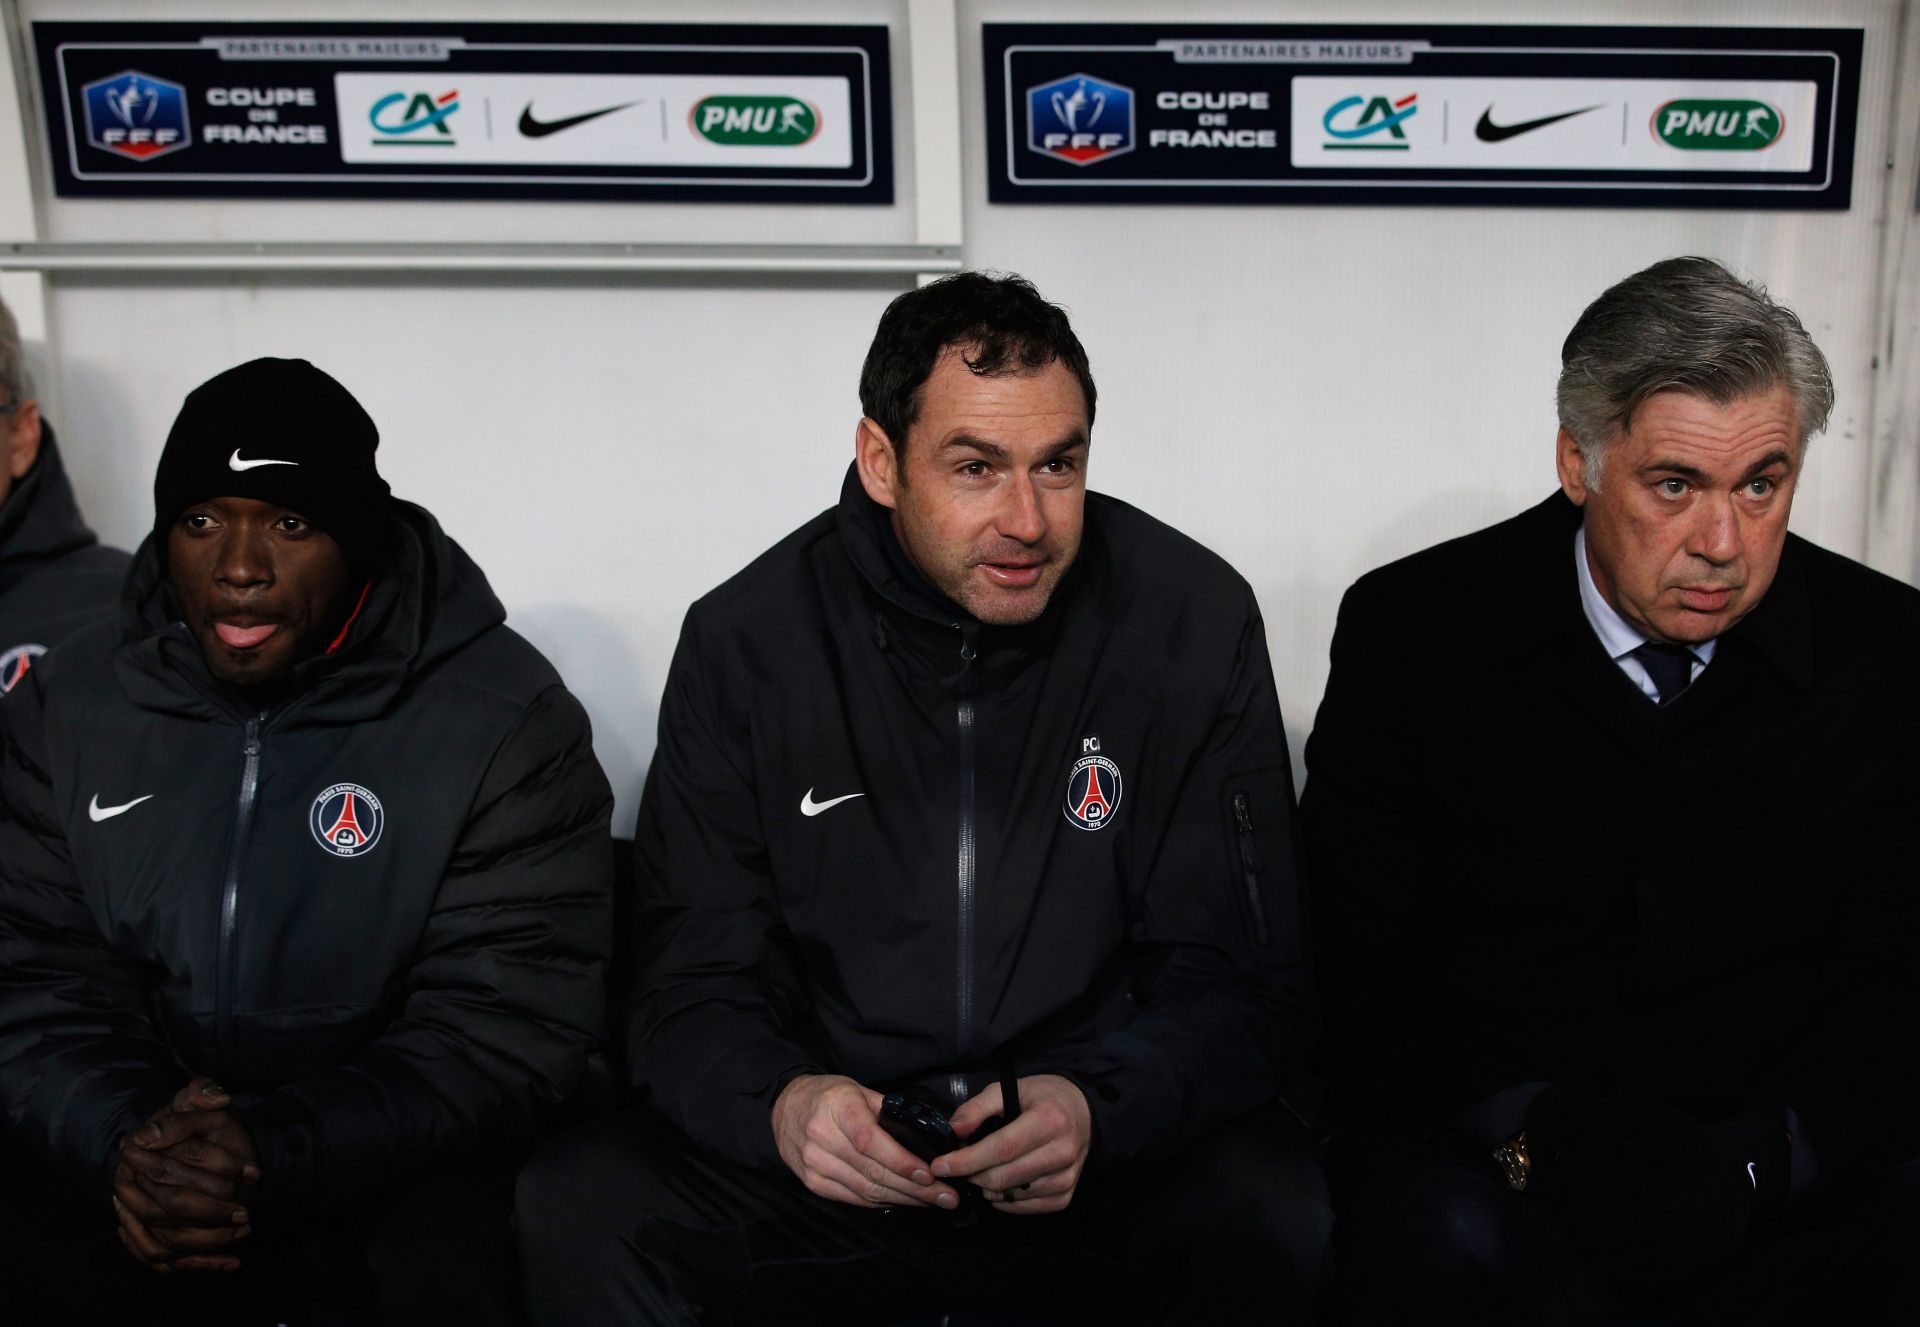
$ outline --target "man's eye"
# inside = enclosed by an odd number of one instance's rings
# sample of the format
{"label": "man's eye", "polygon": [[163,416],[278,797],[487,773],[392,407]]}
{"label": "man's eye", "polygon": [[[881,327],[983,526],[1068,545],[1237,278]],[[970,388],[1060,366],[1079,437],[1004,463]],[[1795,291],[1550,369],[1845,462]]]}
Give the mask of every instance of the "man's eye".
{"label": "man's eye", "polygon": [[1056,458],[1047,462],[1044,467],[1047,473],[1057,475],[1064,475],[1072,472],[1074,464],[1070,459],[1062,458]]}
{"label": "man's eye", "polygon": [[280,518],[279,525],[285,530],[291,533],[298,533],[306,531],[309,527],[307,522],[302,518],[296,516],[288,515]]}
{"label": "man's eye", "polygon": [[1775,481],[1763,478],[1750,481],[1747,487],[1750,496],[1757,498],[1763,498],[1771,494],[1775,488]]}
{"label": "man's eye", "polygon": [[181,524],[190,530],[199,531],[209,529],[212,525],[212,519],[204,513],[189,513],[181,518]]}
{"label": "man's eye", "polygon": [[961,473],[970,477],[980,477],[989,473],[989,467],[986,462],[977,460],[962,464]]}
{"label": "man's eye", "polygon": [[1675,498],[1685,496],[1687,489],[1687,484],[1685,480],[1676,478],[1669,478],[1658,481],[1657,488],[1664,496]]}

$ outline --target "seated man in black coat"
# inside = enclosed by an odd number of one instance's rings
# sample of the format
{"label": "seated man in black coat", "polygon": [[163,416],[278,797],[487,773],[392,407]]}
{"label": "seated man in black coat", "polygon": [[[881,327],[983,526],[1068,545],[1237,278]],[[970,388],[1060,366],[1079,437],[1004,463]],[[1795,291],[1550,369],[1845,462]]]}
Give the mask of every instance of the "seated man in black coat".
{"label": "seated man in black coat", "polygon": [[1021,279],[964,272],[898,297],[882,317],[860,381],[863,417],[837,502],[690,609],[669,678],[637,832],[639,972],[628,1049],[647,1106],[559,1142],[527,1166],[516,1209],[537,1323],[723,1323],[760,1309],[780,1323],[855,1320],[965,1304],[1096,1317],[1095,1298],[1120,1299],[1119,1321],[1222,1321],[1255,1298],[1279,1321],[1309,1321],[1331,1214],[1307,1133],[1278,1101],[1312,1034],[1293,855],[1293,795],[1263,621],[1248,583],[1200,545],[1128,505],[1085,489],[1096,394],[1086,354],[1064,315]]}
{"label": "seated man in black coat", "polygon": [[1308,749],[1306,816],[1328,1032],[1323,1055],[1348,1123],[1335,1177],[1342,1308],[1355,1321],[1590,1322],[1634,1311],[1707,1322],[1913,1321],[1916,1105],[1907,1047],[1920,954],[1909,822],[1920,793],[1920,592],[1786,533],[1808,440],[1825,425],[1834,395],[1826,363],[1794,314],[1708,260],[1684,257],[1623,280],[1588,307],[1564,344],[1556,495],[1513,519],[1368,574],[1346,595],[1334,641],[1332,677]]}
{"label": "seated man in black coat", "polygon": [[62,464],[52,427],[42,417],[28,387],[17,323],[5,305],[0,303],[0,695],[11,689],[54,643],[91,619],[106,613],[115,602],[129,562],[123,551],[101,547],[82,519]]}
{"label": "seated man in black coat", "polygon": [[[158,465],[155,530],[137,557],[124,612],[70,637],[0,704],[0,1104],[14,1139],[56,1173],[42,1202],[22,1204],[15,1172],[6,1209],[43,1225],[0,1242],[0,1255],[70,1271],[31,1320],[135,1319],[159,1299],[196,1321],[310,1319],[330,1309],[411,1321],[508,1322],[513,1312],[508,1200],[520,1150],[581,1084],[600,1023],[610,887],[609,794],[581,708],[546,661],[511,629],[482,572],[424,509],[391,498],[375,467],[375,424],[340,384],[304,361],[258,360],[217,376],[188,396]],[[45,1215],[74,1209],[76,1252]],[[140,1278],[122,1308],[107,1306],[124,1269]]]}

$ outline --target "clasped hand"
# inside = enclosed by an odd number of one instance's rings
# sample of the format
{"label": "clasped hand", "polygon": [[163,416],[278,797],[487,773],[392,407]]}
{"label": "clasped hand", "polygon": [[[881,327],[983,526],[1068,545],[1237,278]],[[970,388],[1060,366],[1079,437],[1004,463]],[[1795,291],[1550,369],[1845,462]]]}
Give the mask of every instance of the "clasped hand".
{"label": "clasped hand", "polygon": [[241,1265],[231,1248],[251,1232],[250,1200],[260,1176],[256,1149],[250,1133],[230,1108],[230,1097],[208,1077],[196,1077],[136,1132],[120,1140],[113,1201],[119,1224],[118,1237],[134,1256],[162,1274],[174,1269],[232,1271]]}
{"label": "clasped hand", "polygon": [[[979,1140],[925,1162],[892,1138],[879,1123],[882,1094],[841,1075],[804,1075],[788,1084],[774,1104],[771,1120],[780,1156],[811,1192],[830,1200],[866,1207],[958,1207],[959,1197],[951,1182],[969,1181],[1001,1211],[1019,1214],[1053,1213],[1069,1206],[1086,1159],[1091,1137],[1091,1114],[1083,1093],[1071,1081],[1056,1075],[1023,1076],[1018,1082],[1022,1111],[1011,1123]],[[994,1083],[960,1107],[949,1122],[961,1139],[971,1139],[987,1120],[1004,1112],[1001,1087]]]}

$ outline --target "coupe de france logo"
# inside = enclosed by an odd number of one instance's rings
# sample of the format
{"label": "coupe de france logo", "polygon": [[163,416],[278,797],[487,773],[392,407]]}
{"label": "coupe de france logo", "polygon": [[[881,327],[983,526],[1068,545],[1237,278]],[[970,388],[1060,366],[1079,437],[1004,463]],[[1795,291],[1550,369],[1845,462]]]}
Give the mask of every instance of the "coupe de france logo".
{"label": "coupe de france logo", "polygon": [[1135,145],[1133,91],[1129,88],[1086,74],[1075,74],[1030,88],[1027,93],[1028,105],[1029,147],[1036,152],[1083,167],[1131,151]]}
{"label": "coupe de france logo", "polygon": [[1101,755],[1088,755],[1077,761],[1069,775],[1064,812],[1069,822],[1082,830],[1097,831],[1105,827],[1117,813],[1122,795],[1121,773],[1113,761]]}
{"label": "coupe de france logo", "polygon": [[342,857],[355,857],[370,851],[379,840],[384,824],[384,811],[378,798],[363,786],[351,783],[339,783],[326,789],[315,798],[309,814],[310,829],[316,841],[329,852]]}
{"label": "coupe de france logo", "polygon": [[82,88],[88,140],[91,145],[137,161],[147,160],[189,146],[191,139],[184,89],[179,84],[131,70]]}

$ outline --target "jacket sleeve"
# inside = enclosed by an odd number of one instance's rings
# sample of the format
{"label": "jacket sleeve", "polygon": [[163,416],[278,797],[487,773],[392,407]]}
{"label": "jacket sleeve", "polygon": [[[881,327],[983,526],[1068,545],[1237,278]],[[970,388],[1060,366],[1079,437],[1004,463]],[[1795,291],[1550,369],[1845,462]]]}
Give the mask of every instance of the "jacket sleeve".
{"label": "jacket sleeve", "polygon": [[1261,617],[1249,591],[1233,672],[1203,749],[1167,785],[1166,830],[1150,843],[1140,839],[1128,875],[1137,1013],[1119,1028],[1037,1067],[1064,1074],[1082,1088],[1094,1119],[1090,1170],[1159,1159],[1298,1083],[1316,1028],[1306,955],[1301,888],[1294,843],[1294,795],[1286,740]]}
{"label": "jacket sleeve", "polygon": [[1431,996],[1446,985],[1435,968],[1441,949],[1422,925],[1425,905],[1453,834],[1432,819],[1434,781],[1447,777],[1433,732],[1430,669],[1406,666],[1405,624],[1379,582],[1365,577],[1343,599],[1331,651],[1331,674],[1307,749],[1308,778],[1301,805],[1307,866],[1312,881],[1317,971],[1326,1019],[1323,1059],[1336,1099],[1369,1113],[1425,1120],[1432,1114],[1459,1111],[1541,1076],[1534,1066],[1518,1061],[1490,1030],[1461,1023]]}
{"label": "jacket sleeve", "polygon": [[819,1069],[787,1032],[805,997],[776,899],[741,723],[728,723],[698,645],[696,619],[690,614],[669,673],[660,715],[658,744],[642,799],[636,835],[636,998],[629,1033],[629,1058],[636,1085],[649,1090],[653,1106],[695,1140],[737,1163],[784,1174],[768,1118],[774,1098],[793,1077]]}
{"label": "jacket sleeve", "polygon": [[580,1086],[591,1046],[602,1031],[611,898],[610,788],[592,750],[590,724],[578,701],[557,684],[537,696],[496,752],[479,788],[405,979],[404,1003],[397,1018],[349,1061],[310,1074],[240,1108],[261,1152],[262,1204],[282,1208],[333,1206],[409,1170],[494,1142],[527,1136]]}
{"label": "jacket sleeve", "polygon": [[[1889,1029],[1910,1029],[1920,1017],[1920,892],[1914,888],[1911,837],[1901,830],[1920,798],[1920,774],[1915,773],[1913,752],[1920,747],[1920,703],[1904,673],[1877,707],[1877,730],[1864,740],[1858,763],[1868,775],[1851,810],[1851,825],[1834,836],[1833,869],[1804,883],[1806,890],[1828,890],[1837,901],[1833,925],[1814,969],[1817,994],[1810,1016],[1760,1074],[1755,1095],[1793,1107],[1804,1127],[1795,1164],[1817,1152],[1817,1173],[1834,1176],[1863,1161],[1894,1162],[1910,1157],[1920,1136],[1920,1094],[1906,1054],[1889,1044]],[[1911,643],[1897,657],[1912,660]]]}
{"label": "jacket sleeve", "polygon": [[55,806],[38,671],[31,671],[0,705],[0,1102],[7,1128],[105,1200],[114,1164],[114,1141],[148,1119],[187,1080],[148,1016],[149,994],[141,968],[114,952],[82,893]]}

